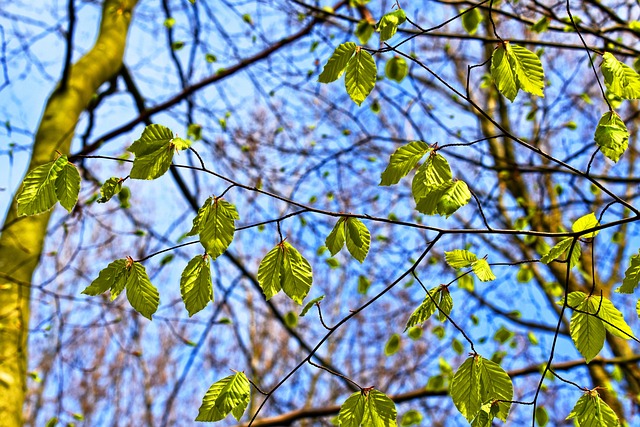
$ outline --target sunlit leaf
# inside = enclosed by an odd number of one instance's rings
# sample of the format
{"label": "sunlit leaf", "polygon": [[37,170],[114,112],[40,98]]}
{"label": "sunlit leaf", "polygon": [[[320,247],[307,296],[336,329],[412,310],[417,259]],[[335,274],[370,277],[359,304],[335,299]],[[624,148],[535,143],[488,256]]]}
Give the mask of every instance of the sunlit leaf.
{"label": "sunlit leaf", "polygon": [[77,202],[80,188],[81,177],[76,167],[72,164],[67,162],[59,172],[55,182],[55,191],[57,198],[62,206],[70,213]]}
{"label": "sunlit leaf", "polygon": [[221,420],[225,418],[231,413],[236,420],[240,420],[249,403],[250,397],[250,385],[248,380],[244,373],[238,372],[236,374],[223,378],[212,385],[205,394],[196,421],[212,422]]}
{"label": "sunlit leaf", "polygon": [[190,317],[205,308],[208,303],[214,300],[209,258],[208,256],[197,255],[188,263],[181,276],[180,285],[180,289],[183,301]]}
{"label": "sunlit leaf", "polygon": [[596,128],[594,139],[602,152],[605,156],[615,162],[617,162],[628,147],[629,132],[625,124],[619,116],[614,111],[609,111],[602,116]]}
{"label": "sunlit leaf", "polygon": [[111,177],[102,185],[100,191],[101,197],[97,201],[97,203],[104,203],[108,202],[111,198],[117,194],[122,190],[122,186],[123,180],[117,177]]}
{"label": "sunlit leaf", "polygon": [[156,312],[159,305],[159,294],[157,290],[151,283],[143,265],[135,261],[130,268],[129,274],[127,278],[126,289],[127,298],[134,309],[145,317],[151,320],[152,315]]}
{"label": "sunlit leaf", "polygon": [[349,252],[355,259],[362,263],[366,257],[368,253],[370,245],[370,233],[365,224],[357,218],[350,217],[345,220],[346,230],[346,245]]}
{"label": "sunlit leaf", "polygon": [[380,37],[381,41],[386,41],[393,37],[396,33],[399,25],[400,25],[406,21],[406,17],[405,12],[401,9],[397,10],[384,15],[380,20],[377,26],[377,29],[380,33]]}
{"label": "sunlit leaf", "polygon": [[459,250],[457,249],[452,251],[445,251],[445,260],[451,267],[456,269],[469,267],[478,260],[477,256],[471,252],[466,250]]}
{"label": "sunlit leaf", "polygon": [[321,296],[313,299],[306,304],[302,310],[300,314],[300,317],[304,317],[312,307],[324,299],[326,297],[323,295]]}
{"label": "sunlit leaf", "polygon": [[345,83],[346,91],[354,102],[359,106],[363,103],[374,87],[376,82],[377,72],[376,65],[370,53],[361,49],[356,49],[355,53],[348,63],[346,68]]}
{"label": "sunlit leaf", "polygon": [[471,35],[476,33],[480,23],[484,20],[479,8],[476,7],[464,13],[461,18],[463,28]]}
{"label": "sunlit leaf", "polygon": [[127,150],[135,154],[135,157],[130,175],[131,178],[149,180],[155,179],[163,175],[169,168],[171,164],[174,152],[184,146],[179,138],[177,146],[173,141],[174,136],[172,131],[163,125],[153,124],[146,127],[139,139],[135,141]]}
{"label": "sunlit leaf", "polygon": [[392,185],[397,183],[413,169],[423,156],[431,151],[429,145],[422,141],[413,141],[406,145],[399,147],[391,156],[388,165],[381,175],[381,181],[379,185],[384,186]]}
{"label": "sunlit leaf", "polygon": [[325,65],[323,70],[318,79],[319,82],[324,83],[329,83],[338,79],[344,71],[349,61],[356,50],[356,44],[352,42],[347,42],[338,46]]}
{"label": "sunlit leaf", "polygon": [[42,165],[35,168],[28,173],[23,182],[22,188],[17,197],[17,206],[18,216],[39,214],[47,211],[53,207],[57,200],[55,185],[56,180],[59,174],[68,162],[67,157],[63,155],[54,161]]}
{"label": "sunlit leaf", "polygon": [[640,253],[631,256],[629,262],[629,266],[625,272],[624,279],[622,285],[615,291],[621,293],[633,293],[640,282]]}
{"label": "sunlit leaf", "polygon": [[[596,227],[600,225],[594,213],[590,213],[583,216],[576,220],[572,225],[572,231],[577,232],[583,231],[592,228]],[[591,238],[596,236],[599,232],[598,230],[593,232],[584,234],[580,237],[585,238]]]}
{"label": "sunlit leaf", "polygon": [[579,427],[615,427],[619,426],[619,421],[617,416],[614,412],[600,397],[596,390],[591,390],[582,395],[566,419],[574,418]]}
{"label": "sunlit leaf", "polygon": [[619,61],[610,53],[607,52],[603,54],[603,61],[601,65],[601,70],[603,74],[606,86],[609,91],[623,99],[640,99],[640,75],[634,69]]}
{"label": "sunlit leaf", "polygon": [[388,60],[385,69],[385,75],[390,79],[395,81],[399,83],[407,76],[408,70],[408,66],[404,58],[397,56]]}

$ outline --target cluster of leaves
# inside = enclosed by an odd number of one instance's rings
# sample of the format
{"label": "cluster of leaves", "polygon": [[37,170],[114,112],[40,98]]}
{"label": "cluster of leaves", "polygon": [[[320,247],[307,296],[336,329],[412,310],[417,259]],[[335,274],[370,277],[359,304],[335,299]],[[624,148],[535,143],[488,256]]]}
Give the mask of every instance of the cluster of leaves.
{"label": "cluster of leaves", "polygon": [[369,231],[363,222],[356,218],[350,217],[341,217],[336,224],[327,238],[325,243],[333,257],[344,247],[345,243],[350,254],[357,260],[362,263],[367,256],[371,240]]}
{"label": "cluster of leaves", "polygon": [[400,147],[392,154],[388,165],[381,175],[380,186],[388,186],[396,184],[415,167],[425,154],[429,154],[426,161],[419,166],[412,181],[412,192],[416,205],[416,209],[423,214],[430,215],[438,214],[448,218],[461,207],[467,204],[471,198],[471,194],[467,185],[463,180],[453,179],[451,169],[447,160],[426,143],[422,141],[414,141],[406,145]]}
{"label": "cluster of leaves", "polygon": [[[377,78],[377,69],[375,61],[369,52],[352,42],[346,42],[338,46],[325,65],[318,79],[319,83],[330,83],[339,79],[341,75],[345,72],[345,88],[351,99],[359,106],[363,103],[374,88]],[[406,21],[406,16],[402,8],[383,16],[374,29],[380,33],[380,39],[383,43],[395,35],[400,25]],[[406,62],[401,58],[395,57],[388,62],[385,71],[390,79],[400,82],[406,76],[408,69]],[[366,20],[361,20],[356,29],[356,35],[362,44],[366,44],[374,30],[373,25]]]}
{"label": "cluster of leaves", "polygon": [[513,103],[520,89],[532,94],[543,97],[544,83],[544,73],[541,62],[536,54],[521,46],[505,41],[498,46],[493,52],[491,62],[491,75],[495,83],[498,90],[508,99]]}

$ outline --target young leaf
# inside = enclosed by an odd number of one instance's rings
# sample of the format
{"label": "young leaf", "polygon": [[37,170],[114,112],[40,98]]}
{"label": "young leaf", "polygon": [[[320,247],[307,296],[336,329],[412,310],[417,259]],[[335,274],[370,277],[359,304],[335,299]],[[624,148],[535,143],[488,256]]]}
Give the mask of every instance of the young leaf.
{"label": "young leaf", "polygon": [[615,162],[617,162],[628,147],[629,132],[625,124],[615,112],[610,111],[603,114],[596,128],[594,139],[602,152],[605,156]]}
{"label": "young leaf", "polygon": [[473,271],[479,279],[484,282],[496,280],[496,276],[492,272],[490,267],[488,263],[485,259],[479,259],[473,262],[471,266]]}
{"label": "young leaf", "polygon": [[129,268],[129,273],[127,278],[126,289],[127,298],[133,308],[145,317],[151,320],[152,315],[156,312],[159,305],[159,294],[157,290],[151,283],[143,265],[135,261]]}
{"label": "young leaf", "polygon": [[630,256],[629,266],[625,272],[625,276],[622,284],[616,291],[616,292],[629,294],[634,292],[636,288],[640,282],[640,253]]}
{"label": "young leaf", "polygon": [[55,187],[55,182],[58,175],[68,162],[67,157],[63,155],[54,161],[42,165],[35,168],[28,173],[23,182],[22,189],[17,197],[17,204],[18,216],[39,214],[49,210],[55,205],[57,198]]}
{"label": "young leaf", "polygon": [[343,72],[356,49],[356,44],[352,42],[347,42],[338,46],[323,68],[323,70],[318,79],[319,83],[329,83],[338,79]]}
{"label": "young leaf", "polygon": [[505,43],[505,45],[511,66],[517,78],[519,88],[527,92],[544,98],[543,88],[544,90],[544,74],[541,62],[536,54],[521,46],[510,43]]}
{"label": "young leaf", "polygon": [[[559,242],[549,250],[549,252],[542,257],[540,261],[547,264],[555,260],[562,255],[568,250],[570,249],[573,239],[574,238],[566,238]],[[580,252],[580,248],[579,243],[576,242],[573,249],[573,255],[577,252],[579,257]],[[572,255],[571,265],[573,266],[574,264]]]}
{"label": "young leaf", "polygon": [[[581,217],[575,221],[572,225],[572,231],[577,232],[583,231],[600,225],[594,213],[590,213]],[[595,231],[590,233],[587,233],[581,236],[583,238],[592,238],[596,236],[600,231]]]}
{"label": "young leaf", "polygon": [[96,296],[114,288],[124,289],[126,284],[128,271],[127,266],[127,259],[125,258],[113,261],[105,268],[101,270],[98,277],[86,288],[81,293],[92,296]]}
{"label": "young leaf", "polygon": [[[412,182],[412,193],[417,204],[424,198],[435,190],[441,189],[446,191],[452,181],[452,176],[451,169],[447,160],[439,154],[431,154],[423,164],[417,170]],[[440,202],[440,197],[437,197],[436,203]],[[435,197],[432,193],[429,197]]]}
{"label": "young leaf", "polygon": [[585,392],[576,403],[570,414],[568,415],[567,420],[574,418],[578,426],[593,427],[615,427],[619,426],[619,419],[612,409],[600,398],[596,389]]}
{"label": "young leaf", "polygon": [[600,312],[599,310],[598,315],[603,321],[605,329],[611,334],[624,339],[631,339],[634,335],[631,329],[624,319],[622,314],[613,304],[609,299],[597,296],[591,298],[595,299],[594,304],[599,303],[600,305]]}
{"label": "young leaf", "polygon": [[438,303],[437,305],[439,309],[438,315],[438,319],[442,322],[447,321],[447,316],[451,313],[453,306],[453,300],[449,291],[447,287],[441,287]]}
{"label": "young leaf", "polygon": [[139,139],[135,141],[127,150],[134,153],[135,157],[130,175],[131,178],[136,179],[152,180],[157,178],[164,174],[170,167],[174,152],[177,148],[173,143],[173,134],[170,129],[161,125],[153,124],[146,127]]}
{"label": "young leaf", "polygon": [[354,102],[359,106],[363,103],[366,98],[375,86],[377,70],[376,65],[371,54],[361,49],[356,49],[355,55],[349,61],[346,68],[345,83],[346,91]]}
{"label": "young leaf", "polygon": [[278,293],[282,289],[281,278],[280,276],[283,263],[283,250],[282,245],[278,245],[268,252],[259,265],[258,274],[258,280],[259,284],[262,289],[266,299],[268,300]]}
{"label": "young leaf", "polygon": [[377,427],[397,427],[397,411],[394,402],[383,393],[374,389],[368,392],[366,397],[365,410],[362,425],[364,427],[372,426]]}
{"label": "young leaf", "polygon": [[480,365],[483,359],[479,356],[471,356],[465,360],[455,373],[451,381],[450,388],[450,394],[455,405],[461,414],[470,422],[474,419],[479,410],[482,405],[480,377],[481,373]]}
{"label": "young leaf", "polygon": [[286,241],[281,244],[283,248],[281,275],[282,290],[297,303],[301,304],[308,293],[312,284],[312,268],[306,259],[291,245]]}
{"label": "young leaf", "polygon": [[400,348],[400,335],[398,334],[393,334],[388,340],[386,344],[385,345],[384,352],[386,356],[390,356],[398,352]]}
{"label": "young leaf", "polygon": [[467,31],[467,33],[471,35],[475,34],[478,28],[479,24],[483,21],[483,17],[479,9],[480,8],[474,8],[464,13],[461,18],[463,28]]}
{"label": "young leaf", "polygon": [[619,97],[625,99],[640,99],[640,76],[634,69],[619,61],[610,53],[606,52],[603,56],[603,61],[601,65],[601,69],[608,90]]}
{"label": "young leaf", "polygon": [[399,147],[391,156],[388,165],[381,175],[381,181],[379,185],[384,186],[389,186],[397,183],[413,169],[417,163],[423,156],[431,151],[429,145],[422,141],[413,141],[406,145]]}
{"label": "young leaf", "polygon": [[213,261],[224,253],[232,242],[235,230],[235,222],[239,217],[235,206],[222,199],[215,198],[208,213],[201,226],[199,234],[201,243]]}
{"label": "young leaf", "polygon": [[70,213],[77,202],[80,188],[81,177],[76,167],[72,164],[67,162],[60,171],[55,181],[55,190],[57,198],[62,206]]}
{"label": "young leaf", "polygon": [[515,72],[512,68],[509,60],[507,51],[502,44],[493,51],[491,62],[491,75],[499,92],[512,102],[514,101],[517,95],[519,88]]}
{"label": "young leaf", "polygon": [[313,306],[323,300],[326,297],[323,295],[321,296],[313,299],[306,304],[302,310],[300,314],[300,317],[304,317]]}
{"label": "young leaf", "polygon": [[416,203],[416,209],[417,211],[426,215],[433,215],[438,214],[445,215],[449,205],[440,204],[445,195],[451,190],[454,185],[453,180],[442,184],[436,187],[426,187],[421,198]]}
{"label": "young leaf", "polygon": [[348,218],[345,220],[346,228],[346,246],[352,256],[362,264],[368,253],[370,244],[370,232],[362,221],[356,218]]}
{"label": "young leaf", "polygon": [[365,45],[373,34],[375,30],[373,26],[368,20],[364,19],[359,21],[356,27],[355,34],[358,39],[361,45]]}
{"label": "young leaf", "polygon": [[418,308],[413,312],[408,320],[406,325],[404,331],[414,326],[423,324],[436,310],[436,305],[435,303],[437,296],[440,287],[436,287],[431,289],[422,302]]}
{"label": "young leaf", "polygon": [[452,250],[454,251],[445,252],[445,260],[451,267],[456,269],[469,267],[478,260],[476,255],[469,251],[465,250]]}
{"label": "young leaf", "polygon": [[[482,402],[492,402],[496,400],[509,401],[513,400],[513,387],[512,382],[508,374],[496,363],[488,359],[481,358],[482,363],[479,364],[480,376],[480,393]],[[509,402],[499,402],[494,405],[498,407],[495,416],[504,421],[506,421],[511,405]]]}
{"label": "young leaf", "polygon": [[439,214],[447,218],[457,211],[461,207],[469,203],[471,198],[471,194],[466,183],[461,180],[455,180],[451,186],[448,186],[442,195],[437,205],[437,210]]}
{"label": "young leaf", "polygon": [[240,420],[249,403],[250,397],[250,385],[248,380],[244,373],[240,372],[224,378],[214,383],[208,390],[203,398],[196,421],[210,422],[219,421],[225,418],[231,413],[236,420]]}
{"label": "young leaf", "polygon": [[364,393],[360,392],[356,392],[349,396],[342,405],[338,417],[338,425],[346,427],[360,427],[363,423],[366,401],[366,397]]}
{"label": "young leaf", "polygon": [[346,218],[341,217],[336,224],[325,241],[325,244],[329,250],[332,256],[334,256],[344,247],[345,241],[345,224]]}
{"label": "young leaf", "polygon": [[393,37],[397,31],[398,26],[406,21],[406,17],[405,12],[401,9],[397,10],[384,15],[380,20],[377,26],[377,29],[380,33],[380,37],[381,41],[386,41]]}
{"label": "young leaf", "polygon": [[196,216],[193,220],[192,228],[185,236],[193,236],[199,234],[202,230],[207,220],[209,213],[211,210],[211,204],[213,200],[213,197],[209,197],[199,209]]}
{"label": "young leaf", "polygon": [[208,256],[197,255],[189,261],[181,276],[180,285],[180,289],[182,298],[190,317],[204,308],[209,302],[214,300],[209,258]]}
{"label": "young leaf", "polygon": [[599,318],[585,313],[596,314],[598,307],[598,302],[593,298],[588,298],[576,308],[584,312],[574,311],[570,324],[570,335],[576,347],[585,359],[586,363],[588,363],[599,354],[604,344],[605,338],[605,330],[604,323]]}
{"label": "young leaf", "polygon": [[111,177],[102,185],[100,191],[101,197],[97,201],[97,203],[104,203],[108,202],[111,198],[117,194],[122,190],[122,186],[123,180],[117,177]]}
{"label": "young leaf", "polygon": [[404,58],[397,56],[387,61],[385,68],[385,75],[390,79],[395,81],[399,83],[405,78],[408,72],[408,66]]}

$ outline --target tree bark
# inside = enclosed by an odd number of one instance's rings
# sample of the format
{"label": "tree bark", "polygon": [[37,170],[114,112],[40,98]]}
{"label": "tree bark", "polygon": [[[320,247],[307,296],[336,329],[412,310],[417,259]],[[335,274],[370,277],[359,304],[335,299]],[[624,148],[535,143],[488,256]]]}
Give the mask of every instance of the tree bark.
{"label": "tree bark", "polygon": [[[0,418],[4,427],[23,426],[23,410],[26,388],[28,326],[30,313],[31,281],[42,252],[51,211],[39,215],[18,218],[15,195],[0,234],[0,395]],[[92,49],[70,68],[65,82],[61,82],[48,99],[34,142],[28,171],[52,160],[57,151],[68,154],[79,117],[101,85],[116,76],[122,65],[128,30],[136,0],[104,0],[100,27],[97,39]]]}

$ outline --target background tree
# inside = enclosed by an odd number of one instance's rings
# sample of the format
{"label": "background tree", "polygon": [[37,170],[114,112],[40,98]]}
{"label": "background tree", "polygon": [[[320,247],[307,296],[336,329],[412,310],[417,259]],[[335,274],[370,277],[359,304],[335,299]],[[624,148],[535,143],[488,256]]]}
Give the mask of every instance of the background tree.
{"label": "background tree", "polygon": [[[15,397],[1,409],[19,423],[24,373],[29,375],[25,422],[40,425],[54,417],[62,423],[174,425],[191,424],[211,383],[242,370],[253,384],[244,423],[255,417],[254,425],[329,425],[349,395],[364,388],[367,399],[385,402],[369,385],[394,399],[402,425],[465,425],[464,416],[482,426],[482,416],[503,415],[511,399],[510,422],[562,425],[575,403],[589,415],[599,395],[621,420],[634,424],[638,391],[635,299],[611,290],[632,291],[637,283],[637,227],[634,120],[640,79],[631,67],[638,35],[633,4],[585,2],[579,4],[431,2],[422,5],[349,1],[331,5],[273,1],[257,3],[164,1],[161,5],[104,2],[104,16],[116,15],[114,31],[122,47],[131,10],[132,26],[123,66],[121,49],[109,49],[93,61],[87,45],[99,10],[89,2],[32,10],[17,2],[3,7],[5,97],[18,103],[4,107],[7,137],[14,140],[3,153],[11,181],[32,151],[30,170],[67,154],[84,179],[73,216],[61,210],[16,219],[13,205],[2,232],[3,332],[15,346],[3,346],[1,384]],[[19,114],[34,109],[18,97],[25,84],[51,88],[60,79],[48,106],[74,92],[72,81],[83,60],[101,73],[72,111],[85,110],[79,120],[64,108],[45,110],[40,130],[56,112],[69,121],[57,129],[56,147],[31,132],[33,117]],[[271,296],[267,255],[292,256],[303,277],[306,267],[287,246],[295,247],[313,269],[313,284],[305,303],[324,294],[325,298],[300,318],[300,306],[284,295]],[[137,298],[130,285],[119,299],[81,296],[80,292],[100,294],[115,284],[98,273],[113,261],[127,257],[118,266],[146,272],[159,291],[161,304]],[[210,262],[215,301],[191,316],[205,301],[183,303],[180,284],[194,275],[183,272]],[[224,231],[236,227],[232,238],[208,238],[191,221],[210,195]],[[143,160],[156,139],[175,151],[171,168],[156,181],[140,181],[162,173],[157,161]],[[476,390],[466,369],[480,362],[493,374]],[[110,201],[97,193],[110,176],[112,188],[128,186]],[[31,357],[25,369],[25,345],[27,316]],[[513,398],[509,394],[500,368],[513,380]],[[169,128],[156,127],[145,137],[143,126],[155,122]],[[335,48],[345,59],[329,66]],[[344,82],[328,84],[346,68]],[[346,248],[340,250],[340,230],[345,231]],[[225,205],[218,198],[235,205],[239,218]],[[52,195],[68,204],[62,190]],[[562,260],[574,256],[575,269]],[[467,397],[480,392],[482,403]]]}

